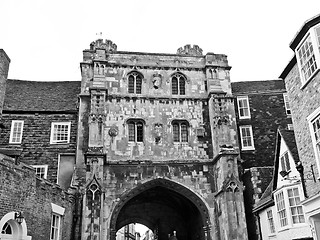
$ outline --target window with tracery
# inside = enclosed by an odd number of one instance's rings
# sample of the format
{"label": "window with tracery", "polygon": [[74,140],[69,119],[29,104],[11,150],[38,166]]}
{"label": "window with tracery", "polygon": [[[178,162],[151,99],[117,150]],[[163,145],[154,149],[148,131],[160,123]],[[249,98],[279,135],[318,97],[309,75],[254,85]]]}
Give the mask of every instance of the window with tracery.
{"label": "window with tracery", "polygon": [[142,94],[141,93],[142,85],[142,75],[136,72],[133,72],[128,75],[128,93]]}
{"label": "window with tracery", "polygon": [[175,73],[172,77],[172,94],[175,95],[185,95],[185,91],[186,79],[183,75],[179,73]]}
{"label": "window with tracery", "polygon": [[128,124],[128,128],[129,140],[131,142],[143,142],[144,136],[144,122],[141,120],[130,120],[126,123]]}
{"label": "window with tracery", "polygon": [[188,131],[189,125],[187,121],[182,120],[180,121],[177,120],[172,122],[173,132],[173,141],[176,142],[188,142]]}

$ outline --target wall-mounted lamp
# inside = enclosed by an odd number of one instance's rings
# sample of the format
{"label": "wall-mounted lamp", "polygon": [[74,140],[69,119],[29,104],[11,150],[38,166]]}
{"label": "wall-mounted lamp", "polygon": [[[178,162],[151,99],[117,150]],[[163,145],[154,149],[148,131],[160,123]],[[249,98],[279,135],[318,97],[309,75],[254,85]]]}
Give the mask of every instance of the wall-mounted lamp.
{"label": "wall-mounted lamp", "polygon": [[15,212],[14,218],[20,225],[23,221],[24,219],[24,215],[23,217],[22,212]]}
{"label": "wall-mounted lamp", "polygon": [[303,180],[314,180],[312,181],[316,182],[315,174],[314,173],[313,164],[310,165],[310,171],[304,171],[304,168],[301,162],[299,161],[296,166],[296,168],[302,178],[300,179]]}

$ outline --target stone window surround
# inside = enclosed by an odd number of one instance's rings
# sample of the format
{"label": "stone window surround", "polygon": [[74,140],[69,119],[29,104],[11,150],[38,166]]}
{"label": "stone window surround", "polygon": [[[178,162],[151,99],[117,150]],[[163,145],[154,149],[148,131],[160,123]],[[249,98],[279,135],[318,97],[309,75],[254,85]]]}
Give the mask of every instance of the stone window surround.
{"label": "stone window surround", "polygon": [[[172,120],[171,124],[172,128],[172,133],[173,141],[175,144],[178,143],[188,143],[189,139],[189,133],[190,125],[188,121],[186,120],[182,120],[178,119],[180,120]],[[178,126],[178,136],[175,135],[175,133],[174,126]],[[182,129],[182,126],[186,126],[186,129]],[[183,130],[185,130],[185,134],[183,137]],[[178,140],[174,140],[177,139],[178,137]]]}
{"label": "stone window surround", "polygon": [[[71,123],[72,122],[52,122],[51,125],[50,143],[51,144],[66,144],[70,142]],[[54,139],[54,127],[56,126],[60,126],[58,125],[63,126],[67,126],[68,128],[67,139],[63,140],[60,140]]]}
{"label": "stone window surround", "polygon": [[[9,142],[11,144],[20,144],[22,142],[22,138],[24,122],[23,120],[12,120],[10,135]],[[20,128],[18,128],[20,130],[18,133],[17,128],[20,125]],[[16,139],[18,140],[13,140]]]}
{"label": "stone window surround", "polygon": [[186,89],[187,77],[183,74],[180,72],[176,72],[172,74],[171,75],[171,91],[172,95],[186,95]]}
{"label": "stone window surround", "polygon": [[[254,144],[253,133],[252,126],[250,125],[241,125],[243,126],[239,126],[240,135],[241,145],[242,150],[255,150]],[[248,128],[250,133],[250,137],[252,145],[253,146],[245,146],[244,148],[243,143],[243,139],[244,141],[242,131],[243,128]]]}
{"label": "stone window surround", "polygon": [[[317,24],[309,29],[309,30],[305,35],[296,48],[295,51],[299,72],[302,85],[301,88],[304,88],[314,76],[320,69],[320,53],[319,49],[320,45],[320,24]],[[310,74],[306,80],[305,76],[302,71],[302,68],[299,56],[299,51],[300,49],[308,39],[310,40],[312,45],[314,57],[314,61],[317,66],[315,70]],[[318,32],[319,35],[317,37],[316,29],[318,29],[319,33]],[[308,62],[304,64],[306,66]]]}
{"label": "stone window surround", "polygon": [[[145,138],[144,133],[145,133],[145,129],[146,125],[144,120],[139,118],[135,119],[136,118],[131,118],[126,121],[126,128],[127,128],[126,132],[128,137],[128,141],[132,143],[143,143]],[[129,124],[133,124],[134,126],[134,131],[133,136],[131,131],[130,133],[130,129]],[[142,124],[142,129],[138,129],[137,123],[138,124]],[[131,140],[132,136],[134,139],[135,140]],[[138,141],[138,137],[140,138],[139,140]],[[142,136],[141,135],[142,133]]]}
{"label": "stone window surround", "polygon": [[[307,117],[307,119],[309,126],[310,133],[311,135],[312,143],[314,151],[316,162],[318,169],[320,169],[320,148],[318,152],[317,145],[317,141],[315,137],[313,126],[313,123],[315,120],[320,118],[320,105],[318,108]],[[320,180],[320,172],[319,175],[317,179]]]}
{"label": "stone window surround", "polygon": [[[238,109],[239,119],[250,119],[251,117],[250,108],[248,96],[238,96],[237,99],[237,103]],[[245,101],[247,103],[248,115],[241,116],[240,107],[240,101]]]}
{"label": "stone window surround", "polygon": [[[41,177],[37,172],[37,168],[38,169],[42,169],[44,170],[43,173],[44,176],[43,177],[45,179],[47,179],[48,165],[30,165],[34,168],[35,168],[36,175],[40,177]],[[41,170],[40,170],[40,174],[41,172]]]}
{"label": "stone window surround", "polygon": [[[142,84],[144,77],[140,72],[136,71],[131,71],[127,74],[128,92],[130,94],[141,94],[142,92]],[[133,86],[130,86],[130,84],[133,84]],[[133,78],[133,79],[131,78],[132,76]]]}

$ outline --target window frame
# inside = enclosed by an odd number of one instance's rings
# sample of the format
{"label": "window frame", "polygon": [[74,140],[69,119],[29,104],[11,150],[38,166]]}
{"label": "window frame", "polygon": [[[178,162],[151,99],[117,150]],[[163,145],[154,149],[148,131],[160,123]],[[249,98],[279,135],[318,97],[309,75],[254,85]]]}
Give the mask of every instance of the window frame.
{"label": "window frame", "polygon": [[[60,238],[61,219],[61,215],[54,213],[52,213],[51,218],[51,223],[50,227],[51,231],[50,232],[50,240],[59,240]],[[58,221],[53,221],[55,220],[53,219],[58,219]],[[58,223],[54,225],[54,223],[57,223],[55,222],[59,222]]]}
{"label": "window frame", "polygon": [[281,170],[283,171],[290,172],[291,170],[289,155],[289,153],[290,152],[286,151],[282,154],[281,154],[280,158]]}
{"label": "window frame", "polygon": [[[320,69],[320,54],[318,48],[319,50],[320,45],[319,40],[320,42],[320,30],[319,33],[319,37],[317,34],[317,29],[320,28],[320,24],[317,24],[309,29],[308,31],[295,49],[295,53],[297,61],[302,87],[304,87],[314,76]],[[312,56],[308,58],[306,62],[302,63],[303,59],[300,55],[301,55],[299,51],[304,47],[307,41],[310,41],[310,45],[312,49],[312,53],[314,58],[313,62],[316,66],[314,70],[308,76],[303,72],[303,68],[307,65],[312,66],[308,64],[311,62],[309,61],[312,57]],[[304,52],[306,53],[311,49],[309,48]]]}
{"label": "window frame", "polygon": [[[189,132],[190,126],[189,122],[186,120],[174,120],[171,122],[172,130],[172,138],[174,143],[188,143],[189,141],[190,136]],[[175,126],[179,127],[175,130]],[[185,126],[185,129],[182,129],[183,126]],[[174,135],[177,133],[175,133],[177,130],[177,132],[178,135]]]}
{"label": "window frame", "polygon": [[[51,144],[68,144],[70,141],[71,126],[71,122],[52,122],[51,125],[50,143]],[[67,139],[68,140],[58,140],[54,139],[55,134],[54,132],[55,126],[60,126],[58,125],[63,126],[68,126]]]}
{"label": "window frame", "polygon": [[[320,134],[315,134],[313,123],[318,120],[320,121],[320,107],[318,107],[315,111],[308,116],[307,119],[309,125],[309,129],[311,136],[313,148],[315,156],[316,162],[318,169],[320,168]],[[319,180],[320,178],[320,174],[319,172],[318,179]]]}
{"label": "window frame", "polygon": [[286,204],[284,193],[284,191],[280,191],[275,194],[275,203],[278,217],[279,223],[280,228],[284,228],[288,226],[289,224],[287,213]]}
{"label": "window frame", "polygon": [[[301,199],[300,197],[301,193],[299,188],[297,186],[294,186],[286,188],[287,194],[287,199],[289,203],[288,208],[289,206],[289,212],[291,217],[292,225],[301,224],[302,224],[306,223],[306,219],[304,214],[303,207],[300,203],[301,203]],[[289,196],[289,191],[290,189],[293,193],[294,195],[294,190],[296,189],[298,193],[298,195]],[[292,209],[297,209],[301,209],[302,213],[299,214],[299,211],[297,210],[297,214],[293,214]],[[297,216],[298,216],[299,222],[295,222],[293,218]],[[300,222],[300,218],[301,214],[303,218],[303,222]],[[291,202],[294,202],[295,204],[296,205],[291,205]],[[291,198],[293,201],[290,201]],[[299,198],[298,200],[296,199]]]}
{"label": "window frame", "polygon": [[284,104],[285,106],[286,113],[287,115],[291,115],[291,110],[288,97],[287,93],[283,93]]}
{"label": "window frame", "polygon": [[[300,203],[305,199],[304,197],[301,185],[301,183],[297,182],[297,183],[290,185],[286,186],[276,190],[274,194],[275,205],[275,209],[277,212],[278,223],[277,225],[279,226],[280,230],[282,230],[299,226],[306,225],[307,221],[305,211],[303,205]],[[281,220],[279,215],[278,202],[278,197],[281,193],[283,197],[283,199],[284,209],[281,209],[282,211],[284,210],[287,224],[282,226],[281,224]],[[294,219],[293,221],[295,215],[293,215],[291,209],[295,207],[300,207],[303,216],[304,222],[300,222],[294,223]],[[299,198],[299,204],[293,205],[291,205],[289,198],[289,190],[294,190],[292,189],[297,189],[298,195],[294,196]]]}
{"label": "window frame", "polygon": [[272,209],[270,209],[266,211],[268,226],[269,224],[269,231],[271,235],[275,234],[276,232],[274,220],[273,213]]}
{"label": "window frame", "polygon": [[[143,143],[145,139],[145,122],[141,119],[130,119],[126,121],[127,129],[128,142],[137,143]],[[132,136],[132,130],[130,126],[132,123],[134,127],[133,131],[134,131]],[[142,126],[142,127],[138,129],[138,124],[141,124]],[[132,139],[133,136],[133,141]]]}
{"label": "window frame", "polygon": [[[239,119],[250,119],[251,117],[250,107],[249,100],[248,96],[238,96],[237,99],[238,113]],[[246,101],[247,107],[245,108],[240,108],[240,101]],[[247,109],[248,111],[248,115],[245,115],[241,116],[241,109]]]}
{"label": "window frame", "polygon": [[[21,144],[22,142],[23,129],[24,125],[24,121],[22,120],[12,120],[11,125],[10,135],[9,140],[9,144]],[[15,132],[15,125],[17,124],[21,124],[20,128],[20,132]],[[12,141],[16,138],[19,140],[16,141]],[[14,134],[18,135],[19,136],[14,136]]]}
{"label": "window frame", "polygon": [[[186,94],[186,85],[187,79],[185,75],[179,72],[177,72],[171,75],[171,93],[172,95],[185,96]],[[174,78],[176,79],[176,83],[174,83]],[[176,91],[173,90],[176,88]],[[176,84],[176,86],[173,85]]]}
{"label": "window frame", "polygon": [[[240,135],[241,147],[242,150],[255,150],[254,143],[253,133],[252,126],[250,125],[241,125],[243,126],[239,126]],[[244,137],[242,132],[242,128],[243,130],[244,128],[248,128],[250,133],[250,138],[252,145],[250,146],[244,146]]]}
{"label": "window frame", "polygon": [[[48,165],[31,165],[34,169],[35,167],[36,173],[36,175],[41,178],[46,179],[47,179],[48,167]],[[43,168],[44,170],[44,176],[42,177],[38,175],[37,170],[39,168]]]}
{"label": "window frame", "polygon": [[[127,89],[129,94],[142,94],[142,89],[143,75],[140,73],[136,71],[131,71],[133,72],[128,73],[127,77],[128,89]],[[131,86],[131,81],[130,77],[133,77],[133,86]],[[131,87],[133,87],[132,89],[131,91]],[[138,81],[139,79],[139,83]]]}

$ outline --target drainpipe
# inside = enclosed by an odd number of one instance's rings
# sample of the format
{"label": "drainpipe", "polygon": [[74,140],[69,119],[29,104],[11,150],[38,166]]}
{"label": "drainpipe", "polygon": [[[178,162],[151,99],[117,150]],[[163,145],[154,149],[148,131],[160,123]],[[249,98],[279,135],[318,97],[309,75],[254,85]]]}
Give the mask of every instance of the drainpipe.
{"label": "drainpipe", "polygon": [[301,182],[304,195],[305,198],[309,198],[308,197],[306,189],[305,181],[303,171],[304,173],[304,168],[301,162],[299,161],[296,166],[296,168],[300,175]]}

